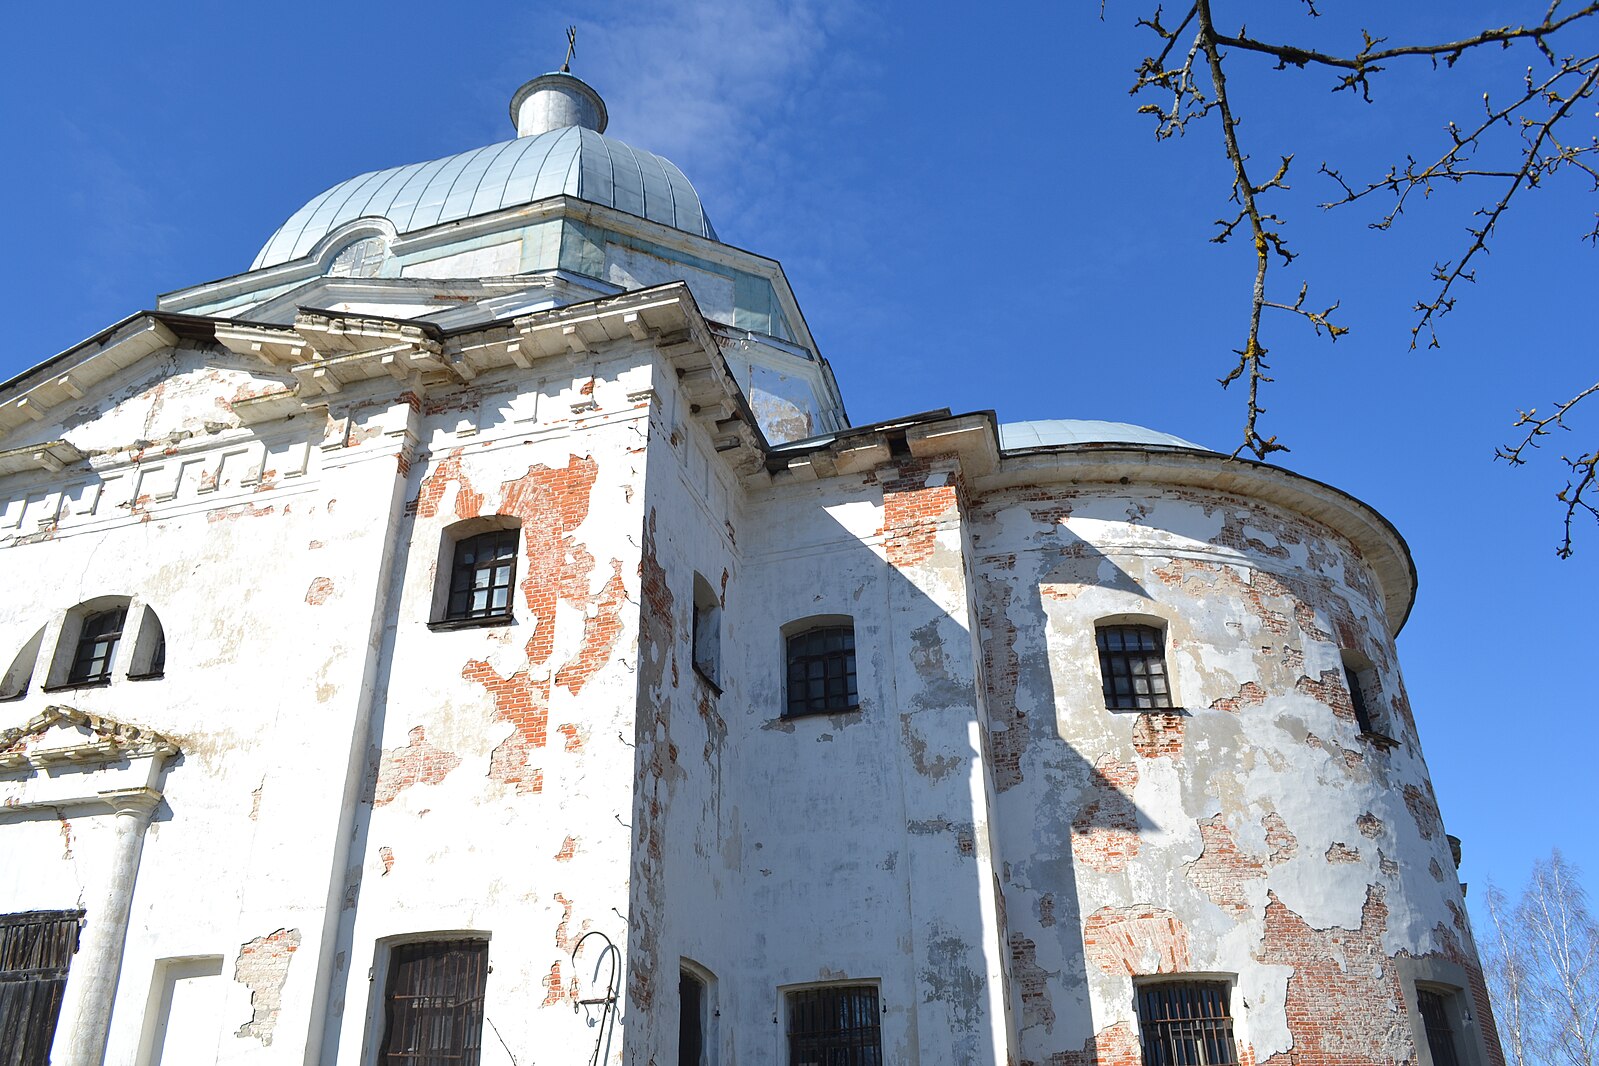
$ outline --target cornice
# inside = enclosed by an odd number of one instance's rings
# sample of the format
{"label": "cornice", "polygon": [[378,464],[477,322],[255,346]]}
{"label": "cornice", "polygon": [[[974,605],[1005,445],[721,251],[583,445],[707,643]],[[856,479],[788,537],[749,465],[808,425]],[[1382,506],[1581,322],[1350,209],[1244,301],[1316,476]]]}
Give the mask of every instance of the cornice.
{"label": "cornice", "polygon": [[[128,758],[151,758],[178,755],[180,750],[176,742],[160,733],[103,716],[80,711],[67,706],[51,705],[22,726],[0,731],[0,772],[28,767],[42,769],[64,765],[102,765]],[[87,729],[92,735],[91,739],[60,747],[27,749],[20,746],[30,737],[40,736],[57,726]]]}

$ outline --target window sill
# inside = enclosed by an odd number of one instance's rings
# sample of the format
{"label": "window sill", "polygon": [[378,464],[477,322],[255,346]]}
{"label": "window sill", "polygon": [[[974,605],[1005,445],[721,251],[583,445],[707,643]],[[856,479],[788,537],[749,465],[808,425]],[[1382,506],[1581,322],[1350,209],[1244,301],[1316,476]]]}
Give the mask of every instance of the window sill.
{"label": "window sill", "polygon": [[108,687],[111,683],[111,677],[106,677],[83,681],[62,683],[57,685],[43,685],[41,690],[48,693],[53,692]]}
{"label": "window sill", "polygon": [[164,678],[164,671],[156,671],[137,674],[128,674],[126,678],[130,681],[144,681],[160,679]]}
{"label": "window sill", "polygon": [[476,618],[435,620],[427,622],[427,627],[434,632],[513,625],[515,619],[513,614],[505,614]]}
{"label": "window sill", "polygon": [[1401,745],[1397,740],[1385,734],[1374,731],[1364,731],[1359,734],[1361,739],[1384,751],[1389,751],[1397,748]]}
{"label": "window sill", "polygon": [[828,708],[798,712],[785,712],[780,717],[780,721],[793,721],[808,718],[827,717],[842,714],[856,714],[861,712],[861,708],[858,704],[842,707]]}
{"label": "window sill", "polygon": [[1132,707],[1112,707],[1108,706],[1104,709],[1109,713],[1118,714],[1174,714],[1184,716],[1190,716],[1190,712],[1181,706],[1136,708]]}
{"label": "window sill", "polygon": [[723,690],[716,680],[715,680],[700,668],[698,664],[693,664],[693,671],[703,684],[711,690],[714,695],[719,697],[723,694]]}

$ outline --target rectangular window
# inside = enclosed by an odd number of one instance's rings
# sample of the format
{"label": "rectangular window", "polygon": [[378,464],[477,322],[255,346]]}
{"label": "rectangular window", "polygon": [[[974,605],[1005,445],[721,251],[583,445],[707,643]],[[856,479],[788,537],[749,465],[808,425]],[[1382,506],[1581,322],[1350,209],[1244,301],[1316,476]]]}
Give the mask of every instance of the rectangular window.
{"label": "rectangular window", "polygon": [[703,1027],[703,1002],[704,984],[686,970],[680,972],[680,1017],[678,1066],[702,1066],[704,1038]]}
{"label": "rectangular window", "polygon": [[77,950],[83,910],[31,912],[0,915],[0,1060],[25,1066],[47,1063],[57,1026],[71,958]]}
{"label": "rectangular window", "polygon": [[488,532],[461,540],[456,544],[446,614],[447,622],[502,617],[510,613],[510,597],[514,579],[519,530],[509,529]]}
{"label": "rectangular window", "polygon": [[489,943],[481,939],[398,944],[392,950],[385,1001],[385,1029],[379,1063],[409,1066],[479,1066]]}
{"label": "rectangular window", "polygon": [[882,1066],[879,996],[876,986],[854,986],[828,986],[794,991],[787,994],[787,1033],[789,1049],[789,1066]]}
{"label": "rectangular window", "polygon": [[1144,1066],[1236,1066],[1237,1060],[1229,1008],[1229,988],[1225,982],[1161,982],[1142,985],[1137,988],[1137,1000]]}
{"label": "rectangular window", "polygon": [[84,619],[69,676],[69,684],[86,684],[109,679],[126,616],[125,607],[90,615]]}
{"label": "rectangular window", "polygon": [[1431,1055],[1433,1066],[1460,1066],[1450,1008],[1449,995],[1433,990],[1417,989],[1418,1009],[1424,1023],[1428,1047]]}
{"label": "rectangular window", "polygon": [[1108,625],[1097,627],[1096,636],[1102,675],[1102,686],[1107,709],[1149,709],[1172,708],[1172,703],[1164,658],[1164,634],[1160,629],[1145,625]]}
{"label": "rectangular window", "polygon": [[852,625],[832,625],[814,628],[790,636],[787,641],[787,705],[785,717],[858,710],[855,643]]}

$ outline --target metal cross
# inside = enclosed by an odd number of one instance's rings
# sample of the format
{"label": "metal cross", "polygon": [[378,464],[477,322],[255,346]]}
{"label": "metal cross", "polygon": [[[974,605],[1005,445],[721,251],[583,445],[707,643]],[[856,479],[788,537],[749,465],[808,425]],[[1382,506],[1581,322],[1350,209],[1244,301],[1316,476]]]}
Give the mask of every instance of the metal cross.
{"label": "metal cross", "polygon": [[575,48],[576,26],[567,26],[568,48],[565,61],[561,68],[561,72],[566,73],[570,73],[570,63],[575,54]]}

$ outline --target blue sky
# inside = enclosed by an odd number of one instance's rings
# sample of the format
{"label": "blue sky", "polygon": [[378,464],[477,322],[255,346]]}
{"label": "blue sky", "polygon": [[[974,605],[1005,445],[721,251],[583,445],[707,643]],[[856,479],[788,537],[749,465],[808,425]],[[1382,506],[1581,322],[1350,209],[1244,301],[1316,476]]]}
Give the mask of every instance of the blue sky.
{"label": "blue sky", "polygon": [[[283,218],[323,189],[358,172],[436,157],[512,136],[506,102],[521,81],[560,64],[567,22],[581,26],[575,69],[608,99],[614,135],[673,158],[695,182],[724,240],[781,259],[857,423],[938,407],[997,410],[1002,420],[1082,416],[1144,423],[1228,451],[1240,434],[1241,401],[1215,385],[1241,340],[1251,277],[1247,248],[1208,244],[1229,182],[1214,125],[1159,145],[1126,91],[1151,39],[1132,25],[1143,5],[1087,2],[983,5],[720,2],[548,4],[279,3],[268,5],[27,5],[8,12],[9,57],[0,72],[8,161],[0,170],[0,202],[9,206],[0,268],[8,310],[0,379],[48,357],[177,288],[242,271]],[[1408,351],[1410,311],[1434,262],[1456,255],[1480,191],[1444,187],[1387,235],[1368,230],[1372,210],[1319,211],[1334,190],[1315,168],[1325,158],[1360,176],[1440,145],[1444,121],[1472,117],[1486,83],[1513,89],[1528,56],[1494,50],[1435,74],[1423,64],[1379,79],[1373,104],[1329,91],[1329,76],[1240,63],[1232,82],[1246,146],[1261,161],[1297,152],[1291,192],[1277,200],[1302,259],[1277,275],[1289,296],[1305,280],[1316,303],[1341,299],[1350,334],[1333,347],[1284,320],[1268,326],[1276,377],[1266,426],[1293,446],[1282,465],[1339,486],[1376,506],[1407,536],[1422,577],[1417,605],[1399,647],[1446,823],[1465,843],[1464,879],[1518,884],[1532,861],[1557,845],[1599,882],[1592,738],[1599,527],[1581,527],[1576,558],[1557,561],[1559,444],[1519,472],[1491,460],[1519,407],[1545,406],[1593,382],[1597,253],[1578,238],[1593,222],[1596,197],[1577,183],[1555,182],[1516,205],[1435,351]],[[1323,3],[1316,24],[1296,4],[1216,2],[1219,20],[1344,45],[1366,24],[1404,42],[1542,15],[1543,3]],[[1595,49],[1599,25],[1567,45]]]}

